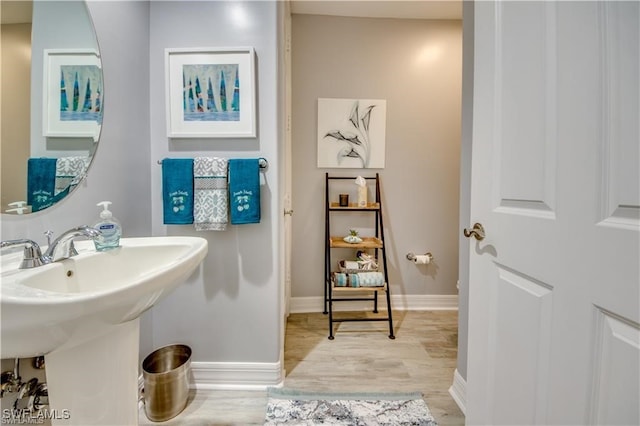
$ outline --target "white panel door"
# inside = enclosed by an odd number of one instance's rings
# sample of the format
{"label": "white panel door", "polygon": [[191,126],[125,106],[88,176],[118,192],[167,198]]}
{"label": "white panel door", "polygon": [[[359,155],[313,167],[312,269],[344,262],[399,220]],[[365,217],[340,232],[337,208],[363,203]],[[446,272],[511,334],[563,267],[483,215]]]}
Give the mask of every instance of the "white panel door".
{"label": "white panel door", "polygon": [[470,292],[467,394],[467,424],[639,424],[640,306],[640,109],[640,2],[505,2],[475,2],[474,112],[471,219],[484,225],[485,239],[470,238]]}
{"label": "white panel door", "polygon": [[291,115],[292,106],[291,41],[291,21],[290,2],[286,1],[284,5],[285,10],[284,15],[284,61],[285,107],[285,138],[284,161],[284,181],[285,185],[284,204],[284,266],[284,300],[285,328],[286,326],[286,319],[289,315],[290,311],[291,291],[291,269],[292,247],[292,216],[293,212],[292,203],[292,138]]}

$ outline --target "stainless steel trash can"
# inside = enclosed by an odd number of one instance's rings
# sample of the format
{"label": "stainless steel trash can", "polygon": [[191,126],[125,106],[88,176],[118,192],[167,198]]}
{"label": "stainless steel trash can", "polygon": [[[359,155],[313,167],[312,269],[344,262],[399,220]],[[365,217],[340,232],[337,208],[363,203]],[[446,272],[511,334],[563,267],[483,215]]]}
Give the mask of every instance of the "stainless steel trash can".
{"label": "stainless steel trash can", "polygon": [[189,389],[188,382],[191,354],[191,348],[185,345],[169,345],[156,350],[146,357],[143,362],[144,394],[145,411],[149,420],[157,422],[168,420],[178,415],[185,407],[187,402]]}

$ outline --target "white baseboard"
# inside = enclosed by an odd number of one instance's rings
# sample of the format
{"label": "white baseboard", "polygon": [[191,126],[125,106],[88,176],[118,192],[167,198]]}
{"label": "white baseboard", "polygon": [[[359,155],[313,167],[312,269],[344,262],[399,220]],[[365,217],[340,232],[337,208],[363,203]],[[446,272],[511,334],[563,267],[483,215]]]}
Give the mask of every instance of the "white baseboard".
{"label": "white baseboard", "polygon": [[[458,295],[391,295],[391,299],[392,309],[397,310],[458,310]],[[303,313],[322,312],[324,308],[324,296],[315,296],[313,297],[292,297],[290,300],[290,313]],[[363,311],[370,310],[371,302],[353,301],[334,303],[334,311]],[[379,310],[386,310],[386,302],[384,294],[379,294],[378,304]]]}
{"label": "white baseboard", "polygon": [[457,404],[462,412],[466,415],[466,381],[459,373],[457,368],[454,373],[453,382],[452,386],[449,389],[449,393]]}
{"label": "white baseboard", "polygon": [[[269,387],[281,387],[284,379],[284,371],[282,370],[280,362],[272,363],[246,363],[224,362],[192,362],[190,367],[189,388],[194,389],[221,390],[263,390]],[[140,392],[144,387],[144,378],[142,374],[138,377],[138,386]]]}
{"label": "white baseboard", "polygon": [[191,362],[191,370],[190,387],[196,389],[210,389],[217,390],[221,389],[230,390],[262,390],[268,387],[281,386],[284,379],[284,373],[280,362],[268,363],[204,362]]}

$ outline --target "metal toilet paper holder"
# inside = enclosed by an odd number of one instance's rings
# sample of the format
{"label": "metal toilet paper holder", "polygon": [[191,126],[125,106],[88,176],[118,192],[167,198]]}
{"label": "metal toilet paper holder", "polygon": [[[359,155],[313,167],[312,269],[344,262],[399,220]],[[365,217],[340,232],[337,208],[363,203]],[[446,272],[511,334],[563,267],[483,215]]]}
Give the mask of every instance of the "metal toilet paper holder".
{"label": "metal toilet paper holder", "polygon": [[[409,252],[406,256],[407,259],[411,261],[413,261],[416,257],[416,256],[413,252]],[[428,260],[431,261],[433,260],[433,255],[429,252],[427,252],[423,255],[426,256],[430,259]]]}

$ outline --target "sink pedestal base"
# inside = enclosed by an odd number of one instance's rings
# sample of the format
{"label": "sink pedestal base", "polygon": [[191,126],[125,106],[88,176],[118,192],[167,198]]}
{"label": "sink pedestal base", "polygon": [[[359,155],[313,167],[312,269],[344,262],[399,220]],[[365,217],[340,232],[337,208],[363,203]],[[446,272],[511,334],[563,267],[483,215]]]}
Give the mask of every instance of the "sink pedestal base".
{"label": "sink pedestal base", "polygon": [[139,318],[125,323],[111,326],[103,333],[97,333],[94,338],[69,347],[65,346],[50,353],[45,356],[47,385],[48,389],[52,425],[138,425],[138,366],[139,344]]}

